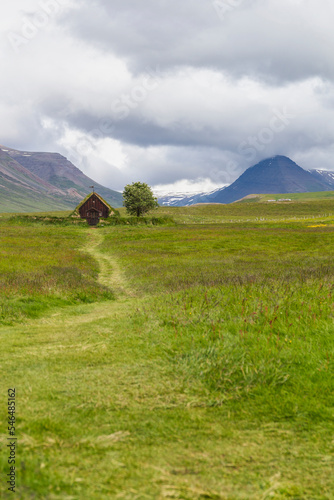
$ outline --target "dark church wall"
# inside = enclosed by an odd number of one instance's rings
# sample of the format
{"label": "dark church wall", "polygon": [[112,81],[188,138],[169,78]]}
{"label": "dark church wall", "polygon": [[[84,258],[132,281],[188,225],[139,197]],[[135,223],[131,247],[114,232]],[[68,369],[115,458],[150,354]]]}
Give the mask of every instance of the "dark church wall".
{"label": "dark church wall", "polygon": [[98,210],[99,216],[100,217],[107,218],[109,214],[109,210],[107,206],[104,205],[101,201],[96,195],[92,195],[79,209],[80,217],[85,218],[86,218],[87,214],[87,211],[94,208],[94,209]]}

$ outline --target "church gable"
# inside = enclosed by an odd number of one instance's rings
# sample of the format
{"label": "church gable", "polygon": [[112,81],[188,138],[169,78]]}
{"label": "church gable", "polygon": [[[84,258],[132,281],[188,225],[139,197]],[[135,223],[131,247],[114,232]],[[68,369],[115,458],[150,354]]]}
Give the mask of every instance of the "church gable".
{"label": "church gable", "polygon": [[115,211],[101,196],[94,192],[86,197],[76,208],[74,214],[82,218],[87,220],[90,225],[97,225],[100,218],[108,218],[109,216],[116,215]]}

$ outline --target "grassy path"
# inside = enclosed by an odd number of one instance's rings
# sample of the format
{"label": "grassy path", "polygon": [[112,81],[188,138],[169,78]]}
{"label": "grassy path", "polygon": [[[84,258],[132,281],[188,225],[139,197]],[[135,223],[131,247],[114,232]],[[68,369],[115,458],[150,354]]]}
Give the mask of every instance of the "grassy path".
{"label": "grassy path", "polygon": [[104,238],[102,232],[95,228],[92,228],[89,233],[88,240],[83,249],[83,251],[93,256],[98,262],[100,267],[98,280],[100,284],[106,286],[114,291],[117,296],[131,296],[133,295],[116,260],[109,254],[109,255],[104,254],[99,248]]}
{"label": "grassy path", "polygon": [[[223,408],[210,408],[187,387],[163,354],[163,339],[151,323],[146,323],[123,301],[68,308],[66,312],[46,318],[42,321],[32,321],[24,327],[1,329],[1,350],[7,345],[7,357],[1,361],[3,388],[15,386],[17,393],[17,429],[18,443],[17,496],[5,491],[4,482],[0,480],[0,497],[5,499],[86,500],[126,499],[130,500],[155,499],[205,500],[312,498],[327,499],[331,496],[304,497],[298,480],[299,468],[303,471],[303,484],[307,490],[315,473],[325,481],[330,477],[331,464],[317,449],[317,443],[309,440],[306,432],[296,436],[290,426],[274,422],[259,429],[256,423],[236,420]],[[132,305],[140,309],[144,303],[131,298]],[[0,437],[3,451],[7,436],[4,430]],[[7,470],[5,455],[1,453],[3,471]],[[290,470],[295,459],[298,463],[297,469]],[[5,418],[3,403],[1,417]]]}
{"label": "grassy path", "polygon": [[[104,231],[92,229],[88,233],[87,242],[83,249],[98,260],[100,267],[99,282],[115,291],[117,300],[74,306],[56,310],[41,319],[28,321],[24,324],[0,328],[1,407],[0,420],[6,422],[6,390],[15,386],[17,393],[17,494],[8,493],[2,474],[0,482],[0,498],[19,500],[104,500],[113,499],[136,500],[205,500],[277,500],[290,499],[331,500],[333,496],[333,443],[327,427],[320,421],[313,423],[301,416],[276,419],[255,413],[251,397],[236,412],[227,405],[213,406],[208,392],[202,387],[186,379],[182,370],[175,362],[176,336],[173,329],[165,326],[154,297],[136,298],[112,255],[106,255],[99,248],[104,239]],[[2,426],[0,433],[1,451],[0,456],[1,470],[7,473],[8,465],[5,450],[7,436],[6,427]],[[291,401],[291,414],[296,411]],[[254,400],[257,407],[262,400]]]}

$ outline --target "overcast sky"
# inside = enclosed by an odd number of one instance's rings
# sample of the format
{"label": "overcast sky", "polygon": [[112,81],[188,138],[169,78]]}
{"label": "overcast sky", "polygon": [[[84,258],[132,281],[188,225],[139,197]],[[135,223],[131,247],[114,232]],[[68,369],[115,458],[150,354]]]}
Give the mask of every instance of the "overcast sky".
{"label": "overcast sky", "polygon": [[208,190],[232,182],[248,167],[267,157],[278,154],[287,155],[304,168],[334,169],[334,2],[329,0],[123,0],[16,0],[2,5],[0,49],[0,144],[22,150],[60,152],[93,179],[113,189],[122,190],[125,184],[138,180],[170,190]]}

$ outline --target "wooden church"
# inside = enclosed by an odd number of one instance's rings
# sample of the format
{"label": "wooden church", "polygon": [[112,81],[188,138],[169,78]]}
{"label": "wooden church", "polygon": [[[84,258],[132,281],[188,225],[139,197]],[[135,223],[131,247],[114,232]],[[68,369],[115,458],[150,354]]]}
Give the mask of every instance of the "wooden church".
{"label": "wooden church", "polygon": [[82,218],[87,220],[88,224],[92,226],[96,226],[99,222],[101,218],[108,218],[109,216],[116,215],[116,211],[97,193],[93,192],[86,197],[76,208],[74,213]]}

